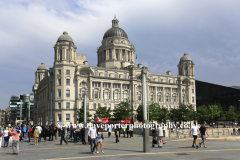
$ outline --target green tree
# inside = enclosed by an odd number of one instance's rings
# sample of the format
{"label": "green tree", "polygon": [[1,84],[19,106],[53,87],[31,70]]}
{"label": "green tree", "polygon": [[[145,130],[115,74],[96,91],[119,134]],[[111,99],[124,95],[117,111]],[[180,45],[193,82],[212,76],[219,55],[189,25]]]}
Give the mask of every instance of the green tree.
{"label": "green tree", "polygon": [[225,112],[225,114],[226,120],[231,121],[235,121],[237,118],[237,113],[234,111],[236,110],[234,106],[231,105],[229,108],[229,110]]}
{"label": "green tree", "polygon": [[[82,106],[79,110],[79,120],[78,118],[79,123],[85,122],[84,121],[84,101],[83,99]],[[87,110],[87,119],[86,117],[87,122],[91,121],[90,117],[92,117],[92,116]]]}
{"label": "green tree", "polygon": [[181,117],[179,120],[179,122],[180,124],[182,120],[184,122],[189,121],[190,117],[189,119],[189,114],[190,112],[187,105],[183,104],[180,104],[179,106],[179,110]]}
{"label": "green tree", "polygon": [[136,119],[140,122],[143,122],[143,109],[142,105],[139,105],[136,111],[137,111]]}
{"label": "green tree", "polygon": [[197,107],[197,116],[198,114],[197,118],[198,116],[198,121],[199,121],[203,123],[204,121],[208,121],[209,119],[209,112],[208,108],[204,105]]}
{"label": "green tree", "polygon": [[215,104],[213,105],[209,105],[209,117],[212,122],[216,122],[221,119],[221,114],[223,113],[221,109],[222,108]]}
{"label": "green tree", "polygon": [[153,121],[157,121],[159,123],[166,123],[166,122],[169,118],[169,112],[167,108],[160,108],[159,104],[157,103],[152,102],[149,106],[149,120]]}
{"label": "green tree", "polygon": [[171,109],[169,112],[169,119],[170,121],[175,123],[176,126],[176,123],[180,121],[181,119],[181,115],[179,109]]}
{"label": "green tree", "polygon": [[193,106],[192,105],[188,105],[187,107],[189,111],[187,114],[188,114],[187,117],[188,121],[190,121],[190,127],[191,125],[191,121],[199,120],[198,119],[198,115],[196,111],[195,111]]}
{"label": "green tree", "polygon": [[127,118],[131,118],[133,115],[133,110],[130,104],[130,102],[128,99],[127,101],[119,103],[116,108],[116,109],[113,110],[113,115],[115,119],[120,121],[121,120],[125,120]]}
{"label": "green tree", "polygon": [[107,107],[98,107],[98,108],[95,112],[99,117],[100,118],[111,118],[112,114],[111,116],[111,110],[109,107],[107,110]]}

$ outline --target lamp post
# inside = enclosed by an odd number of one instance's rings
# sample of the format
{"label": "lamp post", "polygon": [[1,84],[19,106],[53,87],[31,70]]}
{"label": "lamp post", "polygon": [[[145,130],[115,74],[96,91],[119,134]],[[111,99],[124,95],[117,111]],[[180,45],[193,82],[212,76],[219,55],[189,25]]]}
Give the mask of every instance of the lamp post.
{"label": "lamp post", "polygon": [[87,92],[86,90],[84,97],[84,120],[85,134],[85,139],[86,141],[88,137],[87,128]]}
{"label": "lamp post", "polygon": [[143,129],[143,152],[149,152],[149,129],[150,128],[146,127],[148,125],[147,112],[147,96],[146,83],[147,71],[147,67],[143,67],[142,70],[142,88],[143,98],[142,102],[143,112],[143,124],[145,124],[145,128],[144,126]]}

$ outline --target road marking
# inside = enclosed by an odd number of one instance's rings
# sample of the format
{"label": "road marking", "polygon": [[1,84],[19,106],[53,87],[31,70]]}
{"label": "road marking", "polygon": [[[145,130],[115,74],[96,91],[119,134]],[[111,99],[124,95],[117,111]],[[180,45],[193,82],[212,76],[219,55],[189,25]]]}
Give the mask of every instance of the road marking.
{"label": "road marking", "polygon": [[[165,152],[149,153],[144,153],[128,154],[123,154],[107,155],[106,154],[99,156],[93,156],[77,157],[73,157],[63,158],[47,159],[48,160],[54,160],[58,159],[60,160],[75,159],[85,159],[92,158],[107,157],[122,156],[127,156],[142,155],[151,155],[172,154],[182,153],[182,151],[178,152]],[[240,150],[240,149],[221,149],[219,150],[199,150],[191,151],[187,151],[187,153],[205,152],[214,152],[221,151],[232,150],[236,150],[236,151]]]}

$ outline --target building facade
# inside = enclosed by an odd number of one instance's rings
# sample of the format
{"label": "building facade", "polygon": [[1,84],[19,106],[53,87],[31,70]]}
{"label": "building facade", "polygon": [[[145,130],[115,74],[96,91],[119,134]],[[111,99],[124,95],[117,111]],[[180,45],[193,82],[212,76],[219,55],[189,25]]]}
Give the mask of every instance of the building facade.
{"label": "building facade", "polygon": [[[136,110],[138,106],[142,104],[142,86],[141,75],[142,67],[140,63],[135,66],[135,47],[129,40],[125,31],[119,27],[119,22],[115,17],[112,21],[112,27],[105,32],[101,46],[97,48],[97,55],[98,59],[97,66],[90,66],[86,60],[86,55],[82,54],[76,53],[77,48],[71,38],[66,31],[58,39],[54,47],[54,60],[53,67],[49,68],[43,63],[40,65],[35,73],[35,84],[33,87],[35,101],[34,112],[34,123],[47,124],[53,123],[54,124],[61,123],[66,124],[71,123],[77,123],[77,113],[82,104],[83,99],[85,94],[87,94],[87,107],[90,114],[94,115],[95,110],[100,106],[107,107],[112,109],[116,108],[117,104],[128,99],[131,103],[134,110]],[[148,104],[152,102],[159,103],[159,107],[165,107],[169,109],[178,108],[180,103],[192,104],[196,110],[195,92],[195,85],[194,64],[191,58],[185,52],[178,65],[178,75],[171,75],[171,71],[167,71],[166,74],[156,74],[148,71],[147,76]]]}
{"label": "building facade", "polygon": [[15,95],[11,96],[9,110],[9,122],[10,124],[25,123],[25,124],[30,123],[32,124],[33,122],[33,117],[34,99],[34,95],[32,92],[31,94],[17,95]]}

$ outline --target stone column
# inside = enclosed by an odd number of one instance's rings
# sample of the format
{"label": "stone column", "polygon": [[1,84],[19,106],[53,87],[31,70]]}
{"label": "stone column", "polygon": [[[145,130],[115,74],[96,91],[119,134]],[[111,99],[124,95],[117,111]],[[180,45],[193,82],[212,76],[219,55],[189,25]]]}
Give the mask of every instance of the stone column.
{"label": "stone column", "polygon": [[162,92],[163,94],[162,93],[163,103],[165,103],[165,88],[163,86],[163,90]]}
{"label": "stone column", "polygon": [[89,99],[92,100],[92,77],[90,77],[89,82],[90,83],[89,86]]}
{"label": "stone column", "polygon": [[113,83],[111,81],[110,94],[110,99],[112,102],[113,98]]}
{"label": "stone column", "polygon": [[109,60],[109,50],[106,50],[106,60]]}
{"label": "stone column", "polygon": [[125,60],[128,61],[128,55],[129,51],[127,50],[125,50]]}
{"label": "stone column", "polygon": [[103,89],[102,85],[103,85],[101,81],[101,83],[100,86],[101,84],[100,89],[100,100],[103,100]]}
{"label": "stone column", "polygon": [[157,104],[157,87],[155,85],[155,101]]}
{"label": "stone column", "polygon": [[115,60],[116,60],[115,49],[114,47],[112,50],[112,59]]}
{"label": "stone column", "polygon": [[122,83],[120,83],[120,101],[122,101],[124,97],[123,95],[122,88]]}

